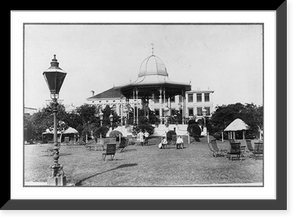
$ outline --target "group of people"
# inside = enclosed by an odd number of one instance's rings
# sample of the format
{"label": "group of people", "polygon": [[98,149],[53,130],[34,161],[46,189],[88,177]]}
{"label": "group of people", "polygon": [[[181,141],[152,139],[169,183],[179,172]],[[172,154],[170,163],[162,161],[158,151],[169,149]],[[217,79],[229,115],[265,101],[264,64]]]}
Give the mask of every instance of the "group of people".
{"label": "group of people", "polygon": [[[184,145],[183,144],[183,140],[181,136],[179,135],[176,140],[176,149],[183,149]],[[165,149],[168,143],[166,136],[163,136],[162,139],[161,143],[157,146],[161,149]]]}
{"label": "group of people", "polygon": [[[146,131],[144,132],[143,133],[141,129],[137,135],[137,137],[139,141],[142,146],[147,145],[148,145],[148,143],[149,133]],[[184,143],[182,137],[179,135],[176,140],[176,149],[183,149],[184,145]],[[166,135],[162,137],[162,141],[159,143],[158,147],[161,149],[165,149],[168,143]]]}
{"label": "group of people", "polygon": [[146,130],[144,134],[141,129],[140,131],[137,135],[138,138],[140,143],[141,143],[142,147],[144,145],[148,145],[148,140],[149,134]]}

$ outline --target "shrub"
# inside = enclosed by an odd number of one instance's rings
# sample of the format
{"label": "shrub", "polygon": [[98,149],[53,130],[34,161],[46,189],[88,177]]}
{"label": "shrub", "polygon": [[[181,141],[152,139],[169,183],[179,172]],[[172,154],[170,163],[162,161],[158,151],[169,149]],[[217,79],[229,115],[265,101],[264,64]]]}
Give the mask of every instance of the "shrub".
{"label": "shrub", "polygon": [[171,130],[167,132],[166,137],[167,137],[167,141],[171,141],[172,140],[172,136],[175,135],[176,136],[177,135],[175,131]]}
{"label": "shrub", "polygon": [[114,131],[110,132],[109,136],[110,138],[114,138],[119,137],[120,134],[122,138],[122,133],[116,130],[112,130]]}
{"label": "shrub", "polygon": [[217,132],[213,134],[214,138],[217,140],[221,139],[221,133],[219,132]]}
{"label": "shrub", "polygon": [[195,141],[200,141],[201,131],[201,129],[198,124],[189,124],[187,130],[188,132],[191,137],[194,137]]}
{"label": "shrub", "polygon": [[152,135],[154,133],[154,129],[155,129],[149,122],[148,118],[146,117],[139,117],[139,123],[138,125],[133,127],[133,134],[137,134],[141,130],[143,132],[147,131],[150,134],[148,135]]}
{"label": "shrub", "polygon": [[109,130],[109,128],[105,126],[103,126],[99,128],[94,132],[94,134],[96,137],[100,137],[100,133],[102,137],[105,138],[106,138],[106,135]]}

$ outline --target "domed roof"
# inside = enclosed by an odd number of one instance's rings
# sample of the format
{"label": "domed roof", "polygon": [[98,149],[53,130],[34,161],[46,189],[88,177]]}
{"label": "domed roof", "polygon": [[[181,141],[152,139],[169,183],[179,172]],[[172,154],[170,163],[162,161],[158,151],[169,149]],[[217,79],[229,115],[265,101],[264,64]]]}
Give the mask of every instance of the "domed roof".
{"label": "domed roof", "polygon": [[139,77],[145,76],[154,75],[168,76],[167,70],[162,60],[158,57],[154,55],[152,55],[148,57],[142,62],[138,76]]}

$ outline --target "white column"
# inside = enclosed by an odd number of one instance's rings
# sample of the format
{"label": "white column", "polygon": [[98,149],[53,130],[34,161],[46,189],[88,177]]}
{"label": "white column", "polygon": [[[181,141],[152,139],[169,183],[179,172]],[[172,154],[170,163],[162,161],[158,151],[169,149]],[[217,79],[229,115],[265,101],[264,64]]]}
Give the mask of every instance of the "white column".
{"label": "white column", "polygon": [[135,122],[135,106],[136,108],[135,103],[135,89],[133,89],[133,125]]}
{"label": "white column", "polygon": [[[136,123],[138,124],[138,107],[140,106],[137,106],[137,113],[136,117],[137,117]],[[136,97],[138,103],[138,89],[136,89]]]}
{"label": "white column", "polygon": [[159,100],[159,112],[160,124],[162,124],[162,88],[160,88],[159,93],[160,91]]}

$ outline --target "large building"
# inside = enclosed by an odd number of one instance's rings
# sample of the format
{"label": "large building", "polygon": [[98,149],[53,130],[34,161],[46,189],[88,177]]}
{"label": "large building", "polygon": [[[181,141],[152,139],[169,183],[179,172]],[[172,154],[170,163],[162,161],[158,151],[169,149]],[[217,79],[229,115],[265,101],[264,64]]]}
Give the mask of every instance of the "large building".
{"label": "large building", "polygon": [[[185,96],[187,100],[185,108],[185,117],[188,118],[197,117],[199,118],[203,116],[203,107],[206,111],[206,115],[209,117],[214,110],[212,95],[215,92],[211,90],[192,90],[187,92],[186,92]],[[113,87],[105,91],[87,98],[88,103],[99,105],[103,110],[107,105],[113,108],[119,116],[122,116],[123,114],[124,107],[127,102],[125,96],[121,93],[119,89]],[[175,110],[182,110],[183,101],[183,97],[180,95],[174,96],[176,97],[171,98],[169,103],[171,111],[171,114],[173,114]],[[159,109],[161,106],[158,98],[156,99],[151,99],[149,103],[149,108],[155,112],[159,117]],[[141,107],[141,99],[129,99],[129,103],[132,108],[135,104],[136,105]]]}
{"label": "large building", "polygon": [[141,65],[137,80],[125,85],[111,88],[94,96],[94,91],[92,91],[92,96],[86,99],[89,103],[98,105],[103,109],[108,105],[115,110],[118,115],[125,118],[128,107],[133,108],[134,120],[137,120],[138,110],[146,107],[155,112],[156,116],[164,123],[165,118],[172,116],[178,112],[181,114],[182,119],[182,123],[186,120],[192,118],[198,118],[203,117],[204,112],[206,116],[210,116],[213,111],[213,106],[212,95],[214,91],[210,90],[191,90],[191,84],[175,82],[169,79],[169,75],[163,61],[152,53],[152,54],[143,61]]}

